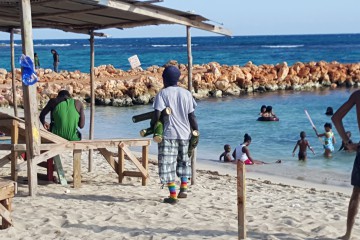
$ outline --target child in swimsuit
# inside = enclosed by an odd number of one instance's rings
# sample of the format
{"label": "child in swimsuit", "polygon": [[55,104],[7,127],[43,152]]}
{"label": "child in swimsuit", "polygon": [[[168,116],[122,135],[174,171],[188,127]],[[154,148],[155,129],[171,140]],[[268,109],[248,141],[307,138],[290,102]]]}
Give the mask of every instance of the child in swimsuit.
{"label": "child in swimsuit", "polygon": [[328,158],[331,157],[332,153],[334,150],[334,145],[336,142],[336,140],[333,132],[332,131],[332,124],[330,123],[325,123],[324,125],[325,133],[319,135],[315,127],[314,129],[315,131],[317,136],[320,137],[325,137],[323,146],[324,148],[324,156]]}
{"label": "child in swimsuit", "polygon": [[224,161],[225,162],[232,162],[232,158],[230,153],[231,151],[231,146],[229,144],[225,144],[227,145],[224,145],[224,152],[220,155],[219,160],[220,161],[222,161],[222,157]]}
{"label": "child in swimsuit", "polygon": [[298,140],[294,148],[293,153],[293,157],[295,154],[295,150],[296,152],[297,147],[299,147],[298,158],[298,160],[301,160],[306,161],[307,159],[307,153],[306,151],[308,147],[313,153],[315,156],[315,153],[313,149],[310,145],[308,141],[304,138],[306,138],[306,134],[303,130],[300,134],[300,140]]}

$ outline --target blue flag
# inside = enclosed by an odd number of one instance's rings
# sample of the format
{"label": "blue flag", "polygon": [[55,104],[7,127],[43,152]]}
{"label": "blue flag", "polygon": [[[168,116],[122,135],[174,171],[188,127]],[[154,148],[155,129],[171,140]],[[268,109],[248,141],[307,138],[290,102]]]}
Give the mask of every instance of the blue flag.
{"label": "blue flag", "polygon": [[33,62],[31,58],[30,57],[23,54],[22,54],[19,60],[19,62],[22,68],[22,79],[23,83],[27,86],[35,84],[38,80],[38,78],[35,71]]}

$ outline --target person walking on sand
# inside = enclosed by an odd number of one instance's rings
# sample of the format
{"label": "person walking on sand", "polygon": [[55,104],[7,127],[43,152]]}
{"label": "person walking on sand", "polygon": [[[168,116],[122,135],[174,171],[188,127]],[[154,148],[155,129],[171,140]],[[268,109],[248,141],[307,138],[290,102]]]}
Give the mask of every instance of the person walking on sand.
{"label": "person walking on sand", "polygon": [[55,68],[53,68],[55,72],[58,72],[59,60],[59,55],[55,49],[51,49],[51,53],[53,54],[53,67]]}
{"label": "person walking on sand", "polygon": [[338,239],[348,240],[351,238],[351,234],[353,226],[355,222],[355,218],[357,214],[360,201],[360,144],[350,143],[350,139],[345,130],[342,120],[355,105],[358,125],[360,131],[360,90],[356,90],[358,91],[353,92],[349,98],[335,113],[332,118],[334,125],[343,141],[345,146],[350,150],[357,150],[357,152],[353,167],[351,178],[351,185],[353,185],[353,191],[350,200],[348,208],[347,223],[346,234]]}
{"label": "person walking on sand", "polygon": [[306,134],[303,130],[301,133],[300,131],[300,137],[301,139],[297,141],[297,142],[293,150],[293,156],[295,156],[295,152],[297,148],[298,147],[299,147],[298,158],[298,160],[301,160],[306,161],[307,159],[307,148],[309,148],[313,153],[315,156],[315,153],[313,149],[310,145],[308,141],[307,139],[306,141]]}
{"label": "person walking on sand", "polygon": [[[178,198],[187,198],[187,183],[189,178],[191,178],[191,163],[188,155],[189,141],[192,130],[198,130],[198,124],[194,112],[197,105],[190,92],[182,88],[177,86],[177,84],[181,74],[179,69],[174,66],[166,66],[162,75],[164,87],[156,96],[153,105],[155,112],[154,117],[151,122],[152,126],[160,119],[161,113],[168,106],[171,110],[171,114],[164,119],[164,133],[162,141],[158,145],[158,167],[160,180],[162,184],[167,184],[171,196],[164,199],[164,203],[174,204],[178,202]],[[177,196],[175,182],[176,175],[181,179],[180,191]]]}
{"label": "person walking on sand", "polygon": [[[40,121],[45,129],[57,135],[70,141],[77,141],[81,140],[81,135],[78,129],[78,127],[82,129],[85,124],[85,117],[83,108],[83,104],[78,100],[71,98],[70,93],[66,90],[61,90],[56,98],[51,98],[40,114]],[[45,116],[51,111],[51,122],[50,124],[45,121]]]}

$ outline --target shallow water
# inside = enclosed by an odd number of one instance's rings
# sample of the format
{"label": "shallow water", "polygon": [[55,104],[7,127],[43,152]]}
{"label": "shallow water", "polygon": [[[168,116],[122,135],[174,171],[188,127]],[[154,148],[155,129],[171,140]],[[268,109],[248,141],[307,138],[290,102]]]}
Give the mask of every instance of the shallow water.
{"label": "shallow water", "polygon": [[[250,150],[253,158],[269,162],[274,162],[278,159],[282,159],[282,164],[272,164],[261,166],[251,166],[248,171],[256,171],[299,179],[337,185],[349,184],[350,175],[355,154],[344,152],[335,152],[331,159],[324,159],[322,146],[317,138],[304,112],[306,107],[319,132],[323,132],[323,126],[325,122],[331,122],[331,118],[324,114],[327,107],[332,106],[335,110],[347,100],[352,90],[340,89],[342,90],[327,90],[307,92],[294,92],[290,91],[265,94],[246,95],[238,98],[227,98],[198,101],[198,106],[196,110],[201,136],[198,148],[198,159],[213,164],[218,164],[218,157],[223,151],[223,144],[230,144],[233,150],[243,139],[245,133],[251,134],[252,140]],[[131,116],[152,110],[151,105],[125,108],[105,107],[96,107],[95,122],[95,138],[138,138],[140,129],[148,127],[149,122],[132,123]],[[300,131],[306,131],[310,144],[315,148],[316,156],[308,150],[308,162],[298,162],[296,155],[292,158],[292,151],[296,142],[299,138]],[[280,122],[262,122],[256,121],[260,107],[264,104],[273,106],[274,112],[280,117]],[[351,111],[344,120],[345,128],[353,133],[353,141],[359,141],[359,132],[357,128],[355,111]],[[157,145],[153,142],[150,148],[150,153],[157,154]],[[338,142],[335,146],[336,150],[341,146],[341,140],[333,128]],[[232,164],[222,164],[218,167],[233,168]],[[87,138],[87,130],[82,133]],[[88,118],[89,111],[87,108],[86,113]],[[89,129],[87,124],[84,129]]]}

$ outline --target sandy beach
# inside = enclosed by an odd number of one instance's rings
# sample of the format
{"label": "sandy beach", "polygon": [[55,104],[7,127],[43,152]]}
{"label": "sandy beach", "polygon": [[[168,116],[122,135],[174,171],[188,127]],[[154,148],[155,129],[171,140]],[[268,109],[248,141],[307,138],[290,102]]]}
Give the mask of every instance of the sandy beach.
{"label": "sandy beach", "polygon": [[[117,175],[99,153],[94,152],[94,172],[87,173],[87,152],[82,153],[82,187],[77,189],[39,180],[38,196],[34,198],[27,196],[26,171],[20,172],[18,193],[13,200],[13,218],[15,226],[1,232],[1,239],[143,239],[237,239],[237,218],[235,164],[233,171],[223,170],[215,171],[202,163],[198,165],[196,184],[189,186],[189,198],[180,200],[176,205],[163,204],[161,200],[169,194],[167,188],[162,189],[157,176],[157,167],[154,163],[149,165],[150,178],[147,186],[141,186],[141,179],[126,177],[123,184],[117,184]],[[327,189],[304,182],[304,187],[292,186],[280,179],[276,183],[276,177],[269,178],[257,176],[248,170],[247,179],[247,227],[248,239],[334,239],[344,233],[350,188],[340,188],[331,190],[331,186],[323,186]],[[72,183],[72,161],[71,152],[61,154],[67,180]],[[10,175],[10,164],[0,169],[1,176],[5,178]],[[360,234],[359,220],[354,227],[353,239],[357,239]],[[151,161],[156,162],[153,155]],[[45,173],[42,168],[38,171]]]}

